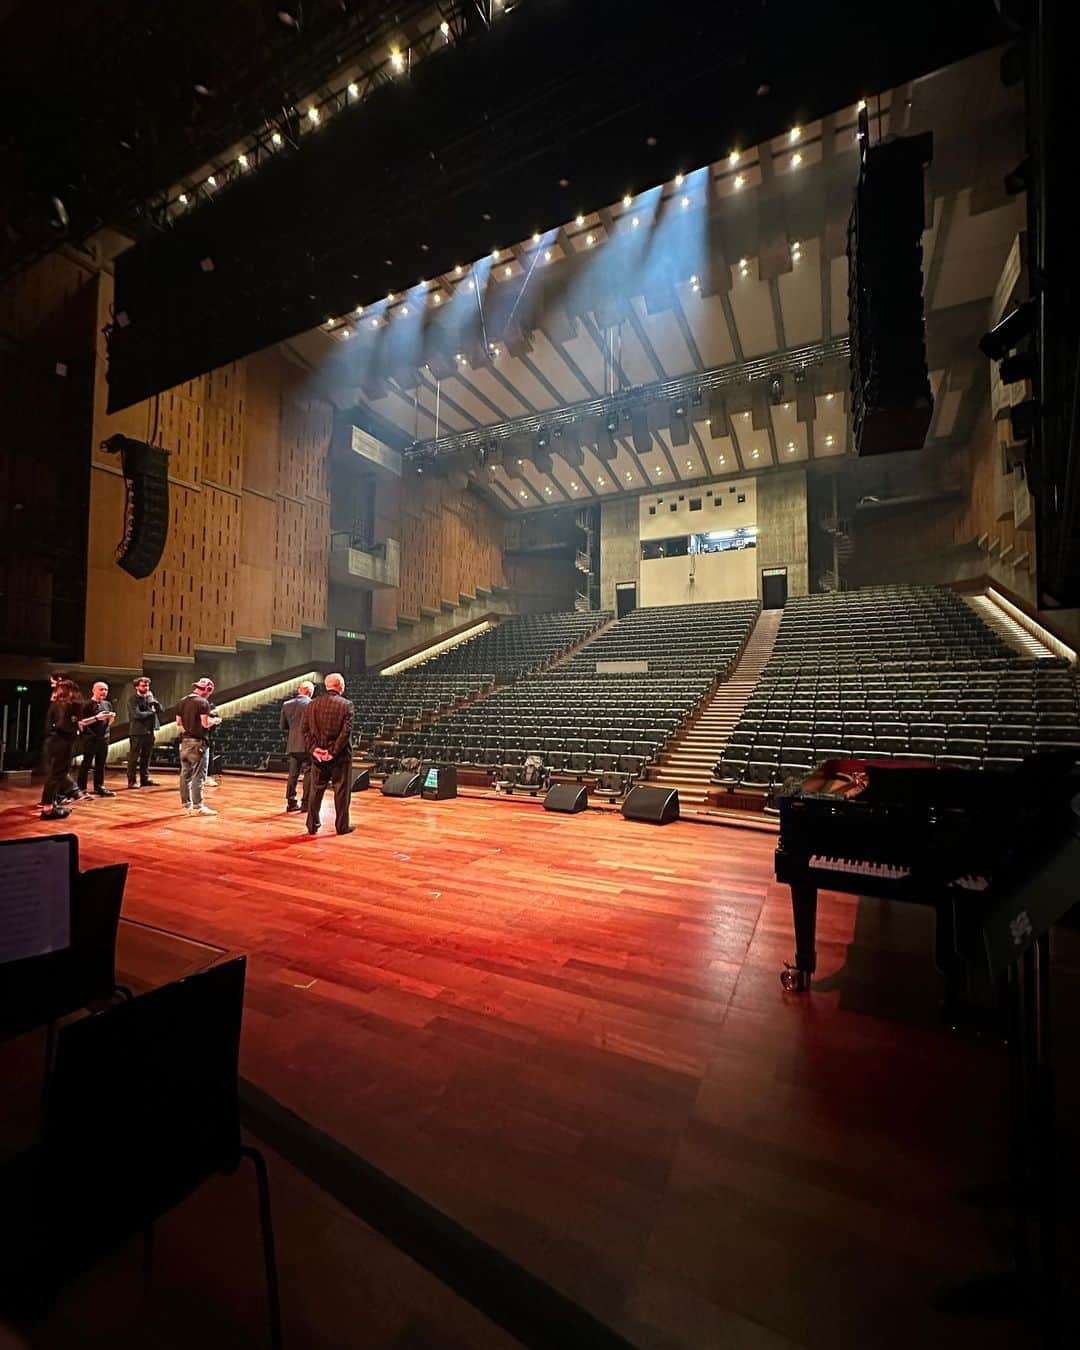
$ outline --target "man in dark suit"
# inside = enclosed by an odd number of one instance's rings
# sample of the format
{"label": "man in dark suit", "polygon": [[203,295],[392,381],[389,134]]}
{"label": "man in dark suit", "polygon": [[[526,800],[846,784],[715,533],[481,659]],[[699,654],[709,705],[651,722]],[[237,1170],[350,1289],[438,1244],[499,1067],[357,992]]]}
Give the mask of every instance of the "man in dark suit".
{"label": "man in dark suit", "polygon": [[302,729],[305,748],[312,758],[314,781],[309,791],[307,830],[312,835],[318,832],[323,795],[328,784],[333,783],[336,815],[336,829],[339,836],[353,831],[349,821],[352,768],[351,737],[353,706],[344,696],[345,681],[341,674],[335,673],[325,677],[325,695],[308,703],[303,714]]}
{"label": "man in dark suit", "polygon": [[116,715],[108,699],[109,687],[104,681],[98,681],[92,687],[90,701],[84,706],[80,720],[82,759],[77,778],[78,788],[86,793],[91,767],[93,771],[94,796],[103,797],[116,795],[105,787],[105,771],[112,724]]}
{"label": "man in dark suit", "polygon": [[[311,701],[315,688],[309,681],[299,683],[295,697],[285,702],[281,708],[280,730],[287,734],[286,753],[288,760],[288,778],[286,788],[286,812],[308,811],[311,761],[305,746],[302,727],[304,710]],[[297,782],[302,773],[303,779],[301,803],[297,803],[296,794]]]}
{"label": "man in dark suit", "polygon": [[151,680],[144,676],[134,680],[134,692],[128,702],[129,736],[129,750],[127,768],[127,788],[135,788],[137,774],[139,787],[155,786],[149,776],[149,767],[162,707],[151,691]]}

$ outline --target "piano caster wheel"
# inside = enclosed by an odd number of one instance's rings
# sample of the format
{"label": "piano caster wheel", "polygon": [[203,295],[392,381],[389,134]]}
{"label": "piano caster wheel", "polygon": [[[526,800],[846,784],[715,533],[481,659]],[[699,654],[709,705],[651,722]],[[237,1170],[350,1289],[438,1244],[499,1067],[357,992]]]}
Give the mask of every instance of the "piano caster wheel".
{"label": "piano caster wheel", "polygon": [[783,989],[787,992],[806,992],[810,989],[811,978],[810,973],[789,964],[785,964],[785,969],[780,973],[780,978]]}

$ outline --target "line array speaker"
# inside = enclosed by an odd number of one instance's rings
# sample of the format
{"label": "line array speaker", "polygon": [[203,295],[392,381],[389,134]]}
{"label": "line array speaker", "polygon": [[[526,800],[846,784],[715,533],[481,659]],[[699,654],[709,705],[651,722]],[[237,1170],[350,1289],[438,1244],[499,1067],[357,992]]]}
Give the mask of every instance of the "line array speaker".
{"label": "line array speaker", "polygon": [[[921,241],[925,214],[923,170],[932,158],[933,136],[928,132],[866,149],[848,227],[850,363],[851,411],[856,452],[862,456],[922,448],[934,409],[926,362]],[[860,122],[865,146],[868,129],[864,116]]]}
{"label": "line array speaker", "polygon": [[167,539],[169,522],[168,451],[121,435],[115,435],[104,442],[104,449],[121,455],[126,491],[124,536],[117,550],[117,563],[133,577],[140,579],[150,575],[158,567]]}
{"label": "line array speaker", "polygon": [[678,793],[675,789],[639,784],[633,788],[624,800],[622,812],[626,819],[642,820],[660,824],[666,824],[678,820],[680,813]]}
{"label": "line array speaker", "polygon": [[420,775],[410,770],[403,770],[389,774],[385,779],[382,785],[382,792],[384,796],[401,797],[417,795],[420,789]]}
{"label": "line array speaker", "polygon": [[587,807],[587,789],[578,783],[555,783],[548,791],[544,799],[543,806],[545,810],[564,813],[577,813],[585,811]]}

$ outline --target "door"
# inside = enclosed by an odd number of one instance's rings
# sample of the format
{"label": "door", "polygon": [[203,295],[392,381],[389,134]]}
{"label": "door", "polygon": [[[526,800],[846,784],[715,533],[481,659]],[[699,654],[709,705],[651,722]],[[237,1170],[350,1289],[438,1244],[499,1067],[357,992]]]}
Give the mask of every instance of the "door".
{"label": "door", "polygon": [[786,568],[762,569],[762,603],[763,609],[770,609],[783,608],[786,602],[787,594],[787,573]]}
{"label": "door", "polygon": [[637,607],[637,588],[636,583],[616,583],[616,602],[617,608],[616,617],[620,619],[624,617]]}
{"label": "door", "polygon": [[338,630],[336,635],[335,650],[335,663],[338,670],[345,676],[362,674],[365,669],[366,640],[364,635]]}

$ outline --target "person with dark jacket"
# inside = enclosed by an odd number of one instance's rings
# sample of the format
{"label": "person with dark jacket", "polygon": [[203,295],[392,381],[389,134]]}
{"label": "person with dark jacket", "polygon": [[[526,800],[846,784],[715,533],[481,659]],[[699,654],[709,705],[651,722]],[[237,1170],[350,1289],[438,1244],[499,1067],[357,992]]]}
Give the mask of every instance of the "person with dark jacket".
{"label": "person with dark jacket", "polygon": [[[286,812],[308,811],[311,761],[305,746],[303,734],[303,720],[304,710],[311,701],[315,686],[305,680],[298,685],[296,696],[285,702],[281,708],[280,731],[287,733],[286,752],[288,763],[288,777],[286,787]],[[297,804],[296,793],[297,783],[302,773],[303,778],[301,802]]]}
{"label": "person with dark jacket", "polygon": [[68,679],[61,679],[54,686],[47,714],[44,754],[46,779],[42,797],[41,820],[64,819],[70,814],[69,810],[58,803],[58,797],[81,795],[68,774],[76,737],[79,733],[83,697],[78,685]]}
{"label": "person with dark jacket", "polygon": [[151,680],[143,675],[134,681],[134,692],[128,700],[129,746],[127,769],[127,785],[129,789],[135,788],[138,776],[138,787],[156,786],[149,777],[149,766],[162,711],[161,705],[151,691]]}
{"label": "person with dark jacket", "polygon": [[108,797],[116,795],[105,787],[105,773],[111,728],[116,716],[113,706],[108,699],[109,687],[104,681],[97,681],[92,687],[90,700],[84,707],[80,723],[81,731],[80,744],[82,759],[77,778],[80,791],[86,793],[91,766],[94,774],[94,794],[99,797]]}
{"label": "person with dark jacket", "polygon": [[320,828],[320,811],[326,787],[332,782],[334,790],[337,834],[342,835],[352,832],[349,816],[352,770],[352,750],[351,739],[353,704],[344,698],[345,680],[339,672],[325,676],[325,695],[308,703],[303,712],[302,729],[305,748],[312,758],[315,780],[310,789],[306,830],[313,836]]}

